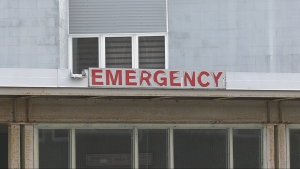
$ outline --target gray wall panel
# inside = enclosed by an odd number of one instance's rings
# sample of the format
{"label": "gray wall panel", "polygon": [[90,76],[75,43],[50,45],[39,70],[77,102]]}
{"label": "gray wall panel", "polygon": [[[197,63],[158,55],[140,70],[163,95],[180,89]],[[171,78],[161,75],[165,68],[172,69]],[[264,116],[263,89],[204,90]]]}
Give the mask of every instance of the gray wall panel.
{"label": "gray wall panel", "polygon": [[169,69],[193,69],[222,70],[234,72],[270,72],[291,73],[300,72],[300,68],[299,64],[300,58],[300,0],[268,0],[264,1],[260,0],[168,0],[169,36]]}
{"label": "gray wall panel", "polygon": [[67,30],[67,25],[66,0],[0,0],[0,68],[40,68],[55,69],[60,68],[60,61],[62,64],[61,68],[67,68],[67,39],[68,35]]}
{"label": "gray wall panel", "polygon": [[93,0],[86,1],[78,0],[70,0],[69,4],[70,18],[69,25],[70,23],[70,34],[87,34],[110,33],[137,33],[160,32],[167,32],[166,23],[166,0],[153,0],[149,1],[143,0]]}

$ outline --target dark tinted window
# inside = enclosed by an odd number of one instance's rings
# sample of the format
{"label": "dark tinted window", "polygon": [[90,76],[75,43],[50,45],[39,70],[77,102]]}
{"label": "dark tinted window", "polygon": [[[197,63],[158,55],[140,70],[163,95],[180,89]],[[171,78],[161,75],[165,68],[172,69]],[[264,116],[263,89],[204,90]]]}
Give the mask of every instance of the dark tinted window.
{"label": "dark tinted window", "polygon": [[161,169],[163,168],[167,168],[167,149],[167,130],[160,130],[154,129],[156,130],[144,129],[139,129],[138,137],[139,151],[139,168],[157,168]]}
{"label": "dark tinted window", "polygon": [[39,132],[39,167],[42,168],[68,168],[69,164],[69,130],[65,130],[59,129],[55,130],[45,129],[40,129]]}
{"label": "dark tinted window", "polygon": [[76,168],[131,168],[132,160],[132,130],[113,130],[115,129],[107,130],[81,130],[77,129],[76,132]]}
{"label": "dark tinted window", "polygon": [[90,67],[99,67],[99,51],[98,38],[73,38],[73,74],[81,74],[82,70],[83,69],[87,69]]}
{"label": "dark tinted window", "polygon": [[233,146],[234,164],[234,168],[261,168],[261,149],[262,151],[261,142],[261,130],[259,129],[234,129],[233,132]]}
{"label": "dark tinted window", "polygon": [[1,156],[0,161],[0,168],[8,168],[8,127],[5,125],[0,125],[0,158]]}
{"label": "dark tinted window", "polygon": [[105,40],[105,50],[106,64],[106,68],[132,68],[132,42],[131,37],[106,37]]}
{"label": "dark tinted window", "polygon": [[290,167],[293,168],[300,168],[300,130],[298,129],[291,129],[290,132]]}
{"label": "dark tinted window", "polygon": [[228,164],[228,131],[226,130],[210,130],[202,129],[204,130],[188,129],[183,129],[181,130],[174,130],[174,162],[175,168],[181,169],[186,168],[206,168],[204,169],[211,168],[227,168]]}

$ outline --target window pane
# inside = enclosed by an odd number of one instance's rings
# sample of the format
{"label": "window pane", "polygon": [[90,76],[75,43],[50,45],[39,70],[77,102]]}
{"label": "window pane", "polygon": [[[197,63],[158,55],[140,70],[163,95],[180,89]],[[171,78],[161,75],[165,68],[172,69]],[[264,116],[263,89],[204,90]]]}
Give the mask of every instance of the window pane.
{"label": "window pane", "polygon": [[59,130],[61,129],[56,130],[43,129],[39,130],[39,167],[42,168],[68,168],[69,158],[69,130]]}
{"label": "window pane", "polygon": [[202,130],[190,129],[191,130],[183,129],[178,130],[174,130],[174,163],[175,167],[180,169],[185,168],[227,168],[228,140],[228,134],[227,130],[210,130],[206,129]]}
{"label": "window pane", "polygon": [[300,168],[300,130],[298,129],[291,129],[290,132],[290,168]]}
{"label": "window pane", "polygon": [[1,156],[0,161],[0,168],[8,168],[8,127],[5,125],[0,125],[0,158]]}
{"label": "window pane", "polygon": [[138,134],[139,156],[139,168],[167,168],[167,130],[148,130],[144,129],[146,130],[139,130]]}
{"label": "window pane", "polygon": [[132,42],[131,37],[106,37],[105,39],[105,43],[106,63],[106,68],[132,68]]}
{"label": "window pane", "polygon": [[165,69],[165,37],[163,36],[147,36],[145,37],[139,37],[139,68],[142,69]]}
{"label": "window pane", "polygon": [[234,164],[234,168],[260,168],[261,166],[261,130],[259,129],[234,129],[233,132],[233,148]]}
{"label": "window pane", "polygon": [[81,74],[82,70],[83,69],[87,69],[90,67],[99,67],[99,63],[98,59],[99,55],[99,49],[98,51],[99,46],[98,43],[98,38],[73,38],[73,74]]}
{"label": "window pane", "polygon": [[132,130],[76,130],[76,168],[88,168],[92,167],[101,168],[131,168],[132,154],[131,155],[132,143]]}

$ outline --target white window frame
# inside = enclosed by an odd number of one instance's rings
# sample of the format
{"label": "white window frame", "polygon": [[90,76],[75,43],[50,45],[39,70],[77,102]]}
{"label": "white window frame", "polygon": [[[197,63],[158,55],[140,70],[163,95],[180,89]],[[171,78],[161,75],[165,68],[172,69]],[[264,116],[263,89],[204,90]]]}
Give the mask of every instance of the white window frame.
{"label": "white window frame", "polygon": [[73,58],[72,49],[73,51],[72,44],[72,38],[76,38],[95,37],[99,37],[99,64],[99,68],[105,68],[105,38],[106,36],[119,37],[126,36],[130,35],[133,36],[132,42],[134,41],[137,43],[134,45],[132,45],[132,58],[132,68],[134,69],[138,69],[139,62],[138,53],[138,37],[134,37],[135,36],[165,36],[165,69],[169,69],[169,40],[168,36],[169,28],[169,23],[168,0],[165,0],[166,4],[166,31],[168,32],[147,33],[126,33],[102,34],[70,34],[70,26],[69,22],[70,14],[69,9],[70,5],[69,4],[69,0],[66,0],[67,10],[67,20],[68,40],[68,68],[71,70],[71,74],[73,74]]}
{"label": "white window frame", "polygon": [[93,38],[98,38],[98,40],[99,48],[98,46],[99,52],[98,60],[99,62],[99,68],[106,68],[105,51],[105,38],[108,37],[131,37],[132,39],[132,69],[138,69],[139,67],[139,48],[138,39],[139,37],[152,36],[164,36],[165,38],[165,69],[169,69],[169,61],[168,40],[168,33],[137,33],[135,34],[129,33],[127,34],[69,34],[68,42],[69,46],[68,49],[69,68],[73,75],[73,55],[72,51],[73,51],[72,39],[75,38],[90,38],[95,37]]}
{"label": "white window frame", "polygon": [[70,168],[76,168],[76,157],[75,134],[75,130],[78,129],[132,129],[134,143],[132,145],[133,150],[132,151],[133,156],[132,167],[137,168],[139,167],[138,162],[138,129],[164,129],[168,130],[168,168],[174,168],[174,149],[173,130],[176,129],[226,129],[228,132],[228,168],[234,168],[233,163],[233,129],[261,129],[261,160],[262,164],[261,168],[265,168],[267,167],[266,133],[266,126],[259,124],[38,124],[34,126],[34,168],[39,168],[39,146],[38,133],[39,129],[66,129],[70,130],[70,151],[69,149],[70,156],[69,163]]}

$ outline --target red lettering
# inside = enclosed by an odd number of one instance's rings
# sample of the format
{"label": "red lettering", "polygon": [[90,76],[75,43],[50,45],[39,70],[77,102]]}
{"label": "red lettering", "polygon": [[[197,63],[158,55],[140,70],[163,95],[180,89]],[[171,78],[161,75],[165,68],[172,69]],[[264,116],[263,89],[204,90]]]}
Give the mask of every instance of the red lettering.
{"label": "red lettering", "polygon": [[170,85],[173,86],[181,86],[181,84],[179,83],[174,83],[174,80],[180,78],[178,77],[174,77],[174,74],[176,74],[180,71],[170,71]]}
{"label": "red lettering", "polygon": [[[146,81],[147,85],[150,86],[150,80],[151,74],[148,72],[143,70],[142,72],[141,70],[140,81],[140,85],[142,85],[142,82],[145,81]],[[144,75],[147,75],[147,77],[144,77]]]}
{"label": "red lettering", "polygon": [[219,72],[216,77],[214,73],[213,74],[216,86],[217,88],[218,86],[218,81],[220,77],[222,74],[222,72]]}
{"label": "red lettering", "polygon": [[160,78],[160,80],[164,81],[162,82],[158,82],[158,78],[157,80],[159,74],[165,74],[165,72],[161,70],[160,70],[156,72],[155,71],[154,78],[154,82],[156,83],[160,86],[167,86],[167,78],[165,77]]}
{"label": "red lettering", "polygon": [[126,85],[135,86],[137,86],[137,83],[135,82],[130,82],[131,79],[136,79],[136,76],[130,76],[131,73],[136,73],[136,71],[132,70],[127,70],[125,71],[126,73],[125,72],[126,76],[125,74],[126,80]]}
{"label": "red lettering", "polygon": [[114,79],[113,76],[110,70],[106,70],[106,85],[110,85],[110,80],[111,78],[112,85],[116,85],[118,79],[119,85],[122,85],[122,70],[116,70],[115,77]]}
{"label": "red lettering", "polygon": [[103,82],[96,82],[96,78],[102,78],[102,75],[96,75],[96,73],[102,73],[102,70],[91,70],[92,72],[92,85],[103,85]]}
{"label": "red lettering", "polygon": [[199,83],[201,87],[207,87],[210,83],[208,82],[204,83],[206,84],[202,83],[201,77],[202,78],[203,75],[207,76],[208,78],[209,74],[209,73],[204,71],[203,72],[202,71],[198,77],[198,83]]}
{"label": "red lettering", "polygon": [[194,87],[195,85],[195,72],[193,72],[192,77],[191,79],[189,75],[187,72],[185,72],[184,77],[184,86],[187,86],[187,79],[191,85],[192,86]]}

